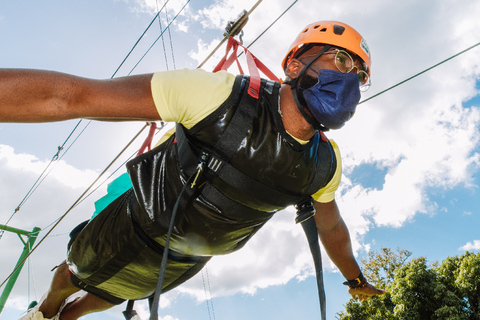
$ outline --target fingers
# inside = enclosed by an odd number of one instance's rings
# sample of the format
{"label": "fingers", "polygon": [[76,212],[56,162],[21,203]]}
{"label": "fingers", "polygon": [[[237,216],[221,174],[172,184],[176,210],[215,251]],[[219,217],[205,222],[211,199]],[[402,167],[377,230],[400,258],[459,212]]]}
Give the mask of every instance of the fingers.
{"label": "fingers", "polygon": [[366,283],[368,284],[364,287],[360,288],[351,288],[350,287],[349,292],[353,299],[359,300],[360,301],[364,301],[368,299],[370,297],[376,295],[380,295],[385,293],[385,290],[378,289],[371,285],[372,284]]}
{"label": "fingers", "polygon": [[367,300],[369,296],[362,294],[351,294],[352,298],[356,300],[363,301]]}

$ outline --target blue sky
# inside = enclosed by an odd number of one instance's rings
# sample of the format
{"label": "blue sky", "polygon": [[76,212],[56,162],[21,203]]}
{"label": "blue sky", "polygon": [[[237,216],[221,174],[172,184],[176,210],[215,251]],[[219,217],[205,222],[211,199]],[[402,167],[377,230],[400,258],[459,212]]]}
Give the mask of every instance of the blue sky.
{"label": "blue sky", "polygon": [[[480,154],[479,140],[480,100],[478,93],[480,46],[470,51],[358,107],[355,117],[342,129],[327,134],[339,144],[343,157],[344,174],[336,198],[351,233],[356,255],[361,259],[370,251],[384,247],[407,249],[416,257],[425,256],[431,262],[471,250],[480,251],[478,197]],[[480,26],[478,0],[464,0],[460,6],[456,0],[424,1],[393,1],[375,0],[364,2],[349,0],[327,4],[312,0],[299,0],[250,50],[281,78],[280,63],[289,44],[306,24],[320,20],[339,20],[354,26],[366,39],[372,52],[372,87],[361,98],[367,98],[479,42]],[[0,3],[0,67],[48,69],[99,79],[110,78],[164,2],[151,0],[17,1],[7,0]],[[284,319],[319,318],[317,297],[308,248],[300,227],[294,225],[294,211],[290,209],[280,213],[239,253],[214,258],[207,268],[215,319]],[[44,229],[61,216],[141,127],[144,123],[114,123],[92,122],[47,178],[9,223],[13,227],[30,230],[36,225]],[[191,0],[172,25],[171,33],[157,43],[131,74],[196,67],[221,39],[226,22],[233,19],[244,9],[250,9],[257,0],[195,1]],[[0,124],[0,225],[5,223],[78,121],[44,124]],[[0,319],[16,319],[34,297],[39,298],[46,290],[51,277],[50,269],[64,258],[69,230],[92,214],[94,200],[106,193],[104,184],[67,216],[30,258],[30,267],[24,269]],[[213,319],[205,302],[206,296],[201,274],[162,298],[161,320]],[[294,1],[288,0],[264,0],[252,15],[245,29],[245,44],[249,44]],[[328,318],[332,319],[348,300],[342,277],[324,254]],[[5,233],[0,242],[2,255],[1,282],[10,273],[23,247],[16,235]],[[159,35],[160,27],[157,20],[116,76],[126,76]],[[169,22],[188,0],[171,0],[166,5]],[[122,319],[121,308],[83,318],[88,319]],[[203,68],[211,70],[223,51],[223,47]],[[126,153],[131,155],[142,142],[140,138]],[[162,26],[167,25],[167,16],[162,12]],[[124,157],[113,168],[120,167]]]}

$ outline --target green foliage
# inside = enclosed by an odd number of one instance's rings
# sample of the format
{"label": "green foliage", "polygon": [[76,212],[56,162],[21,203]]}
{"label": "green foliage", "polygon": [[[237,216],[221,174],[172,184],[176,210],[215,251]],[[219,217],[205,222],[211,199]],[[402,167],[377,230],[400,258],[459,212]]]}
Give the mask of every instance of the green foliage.
{"label": "green foliage", "polygon": [[425,257],[419,258],[406,262],[412,253],[405,250],[393,252],[390,248],[383,248],[380,253],[369,253],[368,260],[362,260],[364,275],[377,287],[386,289],[386,294],[368,299],[367,301],[361,302],[351,299],[345,306],[345,312],[337,313],[337,320],[370,320],[374,319],[397,320],[480,320],[480,254],[475,254],[468,252],[461,256],[450,257],[441,262],[428,267]]}
{"label": "green foliage", "polygon": [[373,252],[369,252],[367,260],[363,259],[361,261],[363,273],[364,275],[370,282],[375,284],[379,289],[385,289],[387,283],[393,281],[396,270],[401,267],[410,256],[412,252],[397,249],[395,253],[390,248],[382,248],[380,253]]}

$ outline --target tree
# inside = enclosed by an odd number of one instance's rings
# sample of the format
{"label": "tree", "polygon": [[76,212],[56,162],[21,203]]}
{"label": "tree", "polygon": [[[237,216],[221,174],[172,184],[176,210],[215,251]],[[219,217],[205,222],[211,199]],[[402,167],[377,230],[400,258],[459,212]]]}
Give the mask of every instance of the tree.
{"label": "tree", "polygon": [[[387,289],[388,284],[394,280],[395,271],[405,264],[405,261],[410,257],[411,252],[404,250],[399,250],[393,251],[388,248],[382,248],[380,252],[369,252],[367,259],[362,259],[361,262],[364,276],[378,288]],[[388,289],[384,295],[373,297],[363,302],[351,299],[346,305],[346,313],[341,312],[337,314],[339,320],[391,320],[398,319],[393,316],[393,310],[395,305],[392,301],[391,293]]]}
{"label": "tree", "polygon": [[337,318],[341,320],[364,320],[379,319],[394,320],[398,319],[405,320],[480,320],[480,255],[467,252],[463,256],[449,257],[440,264],[435,262],[431,267],[427,265],[426,258],[417,258],[405,263],[412,253],[405,250],[394,252],[387,248],[383,248],[380,253],[369,253],[368,260],[362,260],[364,274],[374,285],[386,289],[386,294],[361,302],[351,299],[346,305],[346,312],[337,313]]}
{"label": "tree", "polygon": [[368,252],[368,259],[362,259],[361,262],[364,276],[371,282],[375,284],[378,288],[385,289],[387,284],[394,280],[395,271],[405,264],[405,261],[410,257],[412,253],[406,250],[397,249],[395,253],[389,248],[382,248],[380,253],[372,252]]}
{"label": "tree", "polygon": [[474,254],[470,252],[466,252],[465,254],[459,257],[448,257],[441,265],[436,268],[439,282],[446,286],[450,290],[463,300],[465,310],[469,317],[466,319],[471,319],[480,320],[480,254]]}

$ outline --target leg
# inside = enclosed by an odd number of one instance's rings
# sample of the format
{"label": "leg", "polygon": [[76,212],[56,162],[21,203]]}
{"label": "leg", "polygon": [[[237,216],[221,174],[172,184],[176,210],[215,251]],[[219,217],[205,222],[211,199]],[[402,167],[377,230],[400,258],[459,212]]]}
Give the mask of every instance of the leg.
{"label": "leg", "polygon": [[56,270],[51,283],[46,299],[40,304],[39,310],[43,313],[44,317],[49,318],[53,317],[57,314],[60,307],[67,298],[74,293],[80,290],[80,289],[74,286],[70,279],[70,275],[68,271],[68,265],[64,262]]}
{"label": "leg", "polygon": [[66,305],[62,311],[60,316],[60,320],[76,320],[80,317],[90,313],[99,312],[110,308],[116,305],[114,305],[109,303],[97,297],[88,293],[80,298]]}

